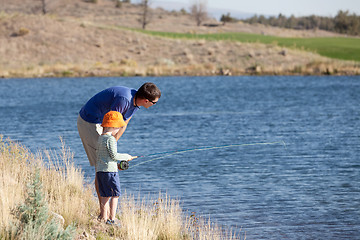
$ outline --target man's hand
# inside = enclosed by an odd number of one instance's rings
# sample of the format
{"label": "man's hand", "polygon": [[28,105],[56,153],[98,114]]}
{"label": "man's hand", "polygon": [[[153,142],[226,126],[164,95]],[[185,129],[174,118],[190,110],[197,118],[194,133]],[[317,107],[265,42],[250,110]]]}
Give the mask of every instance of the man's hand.
{"label": "man's hand", "polygon": [[125,121],[126,125],[120,128],[118,132],[116,133],[114,137],[115,137],[117,141],[118,141],[125,131],[127,127],[127,125],[129,122],[131,118],[131,117]]}

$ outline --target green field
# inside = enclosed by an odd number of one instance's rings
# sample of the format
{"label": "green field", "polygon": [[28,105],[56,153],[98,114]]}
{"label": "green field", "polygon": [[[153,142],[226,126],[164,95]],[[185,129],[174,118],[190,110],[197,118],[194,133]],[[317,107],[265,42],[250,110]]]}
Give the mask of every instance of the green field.
{"label": "green field", "polygon": [[323,56],[338,59],[360,61],[360,38],[342,37],[333,37],[311,38],[288,38],[244,33],[227,33],[205,34],[176,33],[141,30],[136,30],[147,34],[164,37],[174,38],[195,39],[218,40],[226,40],[253,43],[275,44],[279,46],[291,48],[296,48],[317,53]]}

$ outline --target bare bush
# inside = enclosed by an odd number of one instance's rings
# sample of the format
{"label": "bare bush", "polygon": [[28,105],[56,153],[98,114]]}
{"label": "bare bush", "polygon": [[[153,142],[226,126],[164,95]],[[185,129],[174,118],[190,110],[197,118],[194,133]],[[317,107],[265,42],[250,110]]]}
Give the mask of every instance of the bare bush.
{"label": "bare bush", "polygon": [[195,0],[190,9],[191,15],[195,20],[198,27],[199,26],[200,26],[202,22],[206,20],[208,16],[207,9],[207,1],[205,0]]}
{"label": "bare bush", "polygon": [[152,0],[141,0],[140,6],[142,7],[140,23],[142,24],[142,29],[145,29],[148,24],[150,23],[151,19],[152,16],[150,7],[151,1]]}
{"label": "bare bush", "polygon": [[40,0],[41,6],[39,6],[39,9],[41,9],[41,13],[44,14],[44,15],[58,7],[58,6],[60,2],[60,0]]}

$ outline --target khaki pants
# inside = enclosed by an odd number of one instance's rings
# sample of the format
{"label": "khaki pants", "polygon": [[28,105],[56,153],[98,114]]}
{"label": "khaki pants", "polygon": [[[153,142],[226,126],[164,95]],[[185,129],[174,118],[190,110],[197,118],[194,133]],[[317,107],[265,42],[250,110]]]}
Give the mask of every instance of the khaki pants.
{"label": "khaki pants", "polygon": [[81,139],[86,153],[91,166],[95,166],[97,157],[96,150],[97,146],[98,138],[102,133],[102,129],[103,129],[100,124],[96,124],[87,122],[81,118],[80,114],[77,120],[77,124],[79,135]]}

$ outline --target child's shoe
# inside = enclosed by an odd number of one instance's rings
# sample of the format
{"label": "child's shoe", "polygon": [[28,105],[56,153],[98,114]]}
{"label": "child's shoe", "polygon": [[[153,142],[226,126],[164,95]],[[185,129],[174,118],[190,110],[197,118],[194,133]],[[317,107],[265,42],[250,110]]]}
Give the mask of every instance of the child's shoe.
{"label": "child's shoe", "polygon": [[116,220],[112,220],[108,219],[106,222],[106,224],[115,226],[120,227],[121,226],[120,223],[116,222],[114,221]]}

